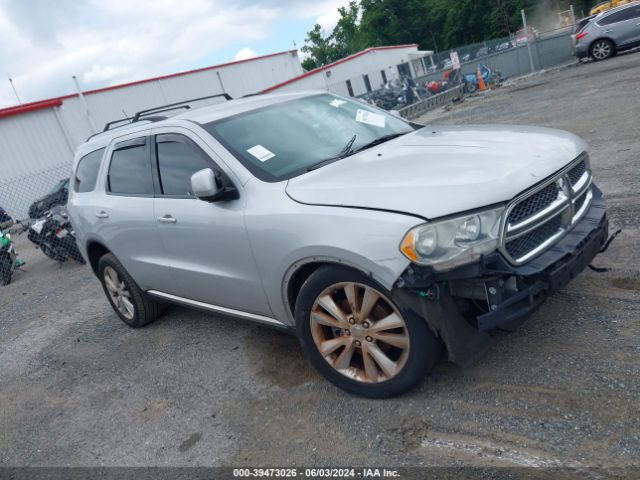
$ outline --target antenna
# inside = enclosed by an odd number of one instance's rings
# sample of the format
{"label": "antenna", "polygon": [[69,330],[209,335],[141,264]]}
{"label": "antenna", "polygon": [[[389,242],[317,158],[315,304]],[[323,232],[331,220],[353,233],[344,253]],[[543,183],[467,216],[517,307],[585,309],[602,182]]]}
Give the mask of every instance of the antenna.
{"label": "antenna", "polygon": [[9,73],[7,73],[7,76],[10,84],[16,97],[19,104],[19,105],[23,105],[22,104],[21,100],[18,94],[12,79]]}

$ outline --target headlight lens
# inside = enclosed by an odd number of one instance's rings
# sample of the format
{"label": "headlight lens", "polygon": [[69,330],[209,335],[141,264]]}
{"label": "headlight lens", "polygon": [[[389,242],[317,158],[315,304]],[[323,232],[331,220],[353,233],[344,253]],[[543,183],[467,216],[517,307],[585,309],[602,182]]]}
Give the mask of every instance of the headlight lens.
{"label": "headlight lens", "polygon": [[504,208],[498,208],[442,221],[421,225],[414,228],[406,234],[399,248],[405,256],[416,263],[433,266],[437,270],[446,270],[478,259],[482,255],[497,249],[501,219]]}

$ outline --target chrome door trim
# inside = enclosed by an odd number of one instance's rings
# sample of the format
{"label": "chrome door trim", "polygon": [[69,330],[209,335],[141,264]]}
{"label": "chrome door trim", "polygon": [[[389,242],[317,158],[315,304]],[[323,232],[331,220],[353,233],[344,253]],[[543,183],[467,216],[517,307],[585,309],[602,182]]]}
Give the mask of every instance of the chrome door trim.
{"label": "chrome door trim", "polygon": [[253,321],[282,327],[286,327],[286,325],[279,321],[273,318],[261,315],[250,313],[215,305],[193,300],[178,296],[154,290],[148,290],[146,293],[152,296],[172,302],[202,309],[235,317],[246,319]]}

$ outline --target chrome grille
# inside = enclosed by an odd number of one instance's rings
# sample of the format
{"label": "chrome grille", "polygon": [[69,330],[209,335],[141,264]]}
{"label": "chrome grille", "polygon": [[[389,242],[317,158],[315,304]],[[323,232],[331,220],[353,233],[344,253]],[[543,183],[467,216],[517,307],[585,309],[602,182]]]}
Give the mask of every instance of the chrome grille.
{"label": "chrome grille", "polygon": [[501,240],[501,251],[510,262],[517,265],[528,261],[543,252],[557,241],[582,217],[591,201],[591,175],[587,155],[583,154],[569,166],[541,184],[515,198],[508,206],[502,229]]}
{"label": "chrome grille", "polygon": [[559,188],[556,183],[552,183],[516,205],[511,211],[509,218],[509,223],[517,223],[527,218],[545,208],[558,198]]}
{"label": "chrome grille", "polygon": [[567,176],[572,186],[576,185],[583,176],[586,170],[586,160],[580,160],[577,165],[572,168],[567,172]]}
{"label": "chrome grille", "polygon": [[506,249],[512,258],[521,258],[557,234],[562,225],[560,216],[556,216],[549,221],[535,228],[523,235],[507,242]]}

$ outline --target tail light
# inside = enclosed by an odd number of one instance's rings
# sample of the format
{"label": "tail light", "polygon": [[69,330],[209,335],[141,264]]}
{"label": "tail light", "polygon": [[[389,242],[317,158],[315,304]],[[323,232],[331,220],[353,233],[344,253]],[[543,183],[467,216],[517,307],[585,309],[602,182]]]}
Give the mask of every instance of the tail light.
{"label": "tail light", "polygon": [[585,32],[580,32],[582,33],[578,33],[576,37],[576,40],[580,40],[584,38],[589,34]]}

